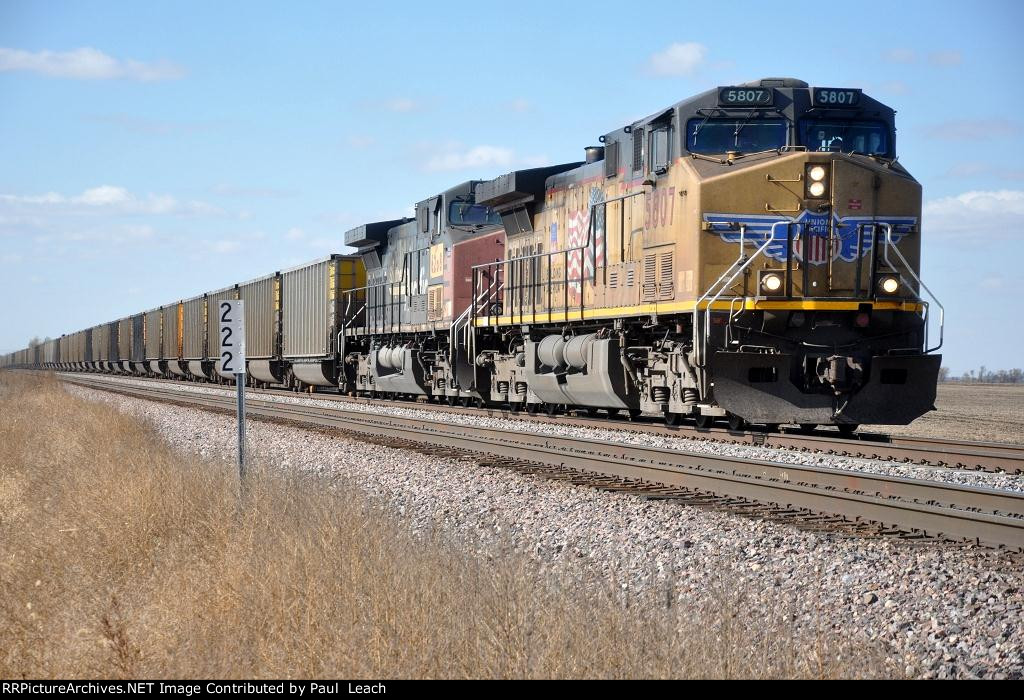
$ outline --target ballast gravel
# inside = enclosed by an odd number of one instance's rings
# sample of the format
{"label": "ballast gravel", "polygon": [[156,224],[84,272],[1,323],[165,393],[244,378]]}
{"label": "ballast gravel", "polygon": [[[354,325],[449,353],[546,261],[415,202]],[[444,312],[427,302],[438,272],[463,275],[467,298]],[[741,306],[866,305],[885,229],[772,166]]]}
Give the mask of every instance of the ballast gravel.
{"label": "ballast gravel", "polygon": [[[973,547],[853,538],[834,532],[812,532],[773,522],[545,480],[459,458],[447,458],[378,445],[370,448],[349,437],[254,421],[247,430],[253,458],[286,469],[325,475],[358,488],[406,519],[416,532],[439,531],[465,542],[486,557],[488,543],[505,546],[510,543],[545,566],[589,569],[626,590],[662,589],[682,603],[694,606],[718,604],[715,594],[723,580],[744,593],[743,606],[762,608],[766,619],[783,609],[797,627],[820,629],[881,645],[909,676],[928,678],[1024,678],[1024,557]],[[103,401],[149,422],[177,450],[228,461],[235,459],[236,435],[233,417],[71,386],[67,390],[90,400]],[[730,454],[736,446],[715,445]],[[311,400],[280,397],[291,403]],[[221,391],[191,386],[196,391]]]}
{"label": "ballast gravel", "polygon": [[[467,412],[427,410],[379,402],[340,401],[328,399],[320,399],[297,394],[261,393],[253,394],[261,400],[282,403],[319,406],[363,413],[392,416],[554,436],[568,436],[605,442],[616,442],[746,459],[753,459],[893,476],[918,478],[953,484],[984,487],[1024,492],[1024,475],[984,472],[833,455],[778,448],[727,443],[704,439],[668,436],[624,428],[604,429],[512,418],[485,416]],[[233,397],[236,390],[186,383],[176,383],[169,386],[186,393],[213,394]],[[152,386],[156,380],[144,380],[105,376],[103,381],[139,386]]]}

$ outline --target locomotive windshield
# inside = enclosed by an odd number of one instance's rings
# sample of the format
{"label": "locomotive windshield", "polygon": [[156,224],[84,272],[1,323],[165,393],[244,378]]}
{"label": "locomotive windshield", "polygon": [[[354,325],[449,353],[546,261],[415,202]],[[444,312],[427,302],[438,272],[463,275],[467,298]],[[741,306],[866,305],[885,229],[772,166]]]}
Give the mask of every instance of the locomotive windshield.
{"label": "locomotive windshield", "polygon": [[489,207],[464,201],[452,201],[449,206],[449,222],[453,224],[473,225],[501,224],[501,217]]}
{"label": "locomotive windshield", "polygon": [[822,119],[805,119],[800,121],[800,143],[813,151],[855,152],[870,155],[888,155],[890,151],[888,127],[881,122],[869,121]]}
{"label": "locomotive windshield", "polygon": [[721,154],[729,151],[754,152],[780,148],[787,145],[787,121],[779,119],[706,119],[694,118],[687,123],[686,148],[691,152],[705,154]]}

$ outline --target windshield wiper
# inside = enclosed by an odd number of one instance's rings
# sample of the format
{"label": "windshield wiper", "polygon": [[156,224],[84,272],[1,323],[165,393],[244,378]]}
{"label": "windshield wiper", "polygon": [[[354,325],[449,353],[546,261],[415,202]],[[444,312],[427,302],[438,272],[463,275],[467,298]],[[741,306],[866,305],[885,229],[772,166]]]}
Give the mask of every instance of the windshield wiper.
{"label": "windshield wiper", "polygon": [[742,122],[737,122],[737,124],[734,133],[734,146],[738,146],[738,137],[741,131],[750,121],[753,117],[757,110],[752,110],[744,119]]}

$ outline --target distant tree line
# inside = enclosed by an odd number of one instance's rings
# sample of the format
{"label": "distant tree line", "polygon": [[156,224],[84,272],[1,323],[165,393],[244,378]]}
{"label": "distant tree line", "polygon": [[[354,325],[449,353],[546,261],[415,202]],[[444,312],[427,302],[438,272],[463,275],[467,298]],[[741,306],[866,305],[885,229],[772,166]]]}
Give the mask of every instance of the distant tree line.
{"label": "distant tree line", "polygon": [[1024,383],[1024,370],[1019,368],[991,371],[982,365],[977,371],[973,370],[965,371],[961,376],[952,376],[950,369],[946,367],[940,367],[939,382],[962,382],[985,383],[1012,384]]}

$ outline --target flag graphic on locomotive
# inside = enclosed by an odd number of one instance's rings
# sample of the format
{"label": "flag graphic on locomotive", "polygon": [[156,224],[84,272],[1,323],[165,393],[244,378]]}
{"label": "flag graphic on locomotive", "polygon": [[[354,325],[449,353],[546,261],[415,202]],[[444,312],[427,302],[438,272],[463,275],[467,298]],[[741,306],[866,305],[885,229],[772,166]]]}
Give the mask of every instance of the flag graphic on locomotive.
{"label": "flag graphic on locomotive", "polygon": [[346,324],[343,390],[421,396],[464,404],[490,402],[551,414],[570,407],[663,416],[671,424],[689,418],[704,426],[722,417],[732,424],[834,424],[849,432],[862,423],[905,424],[933,408],[940,358],[942,309],[919,277],[921,186],[896,159],[894,110],[855,89],[811,88],[799,79],[779,78],[711,90],[602,136],[583,162],[512,172],[490,181],[471,181],[417,205],[417,218],[360,227],[345,236],[366,260],[368,275],[357,322]]}

